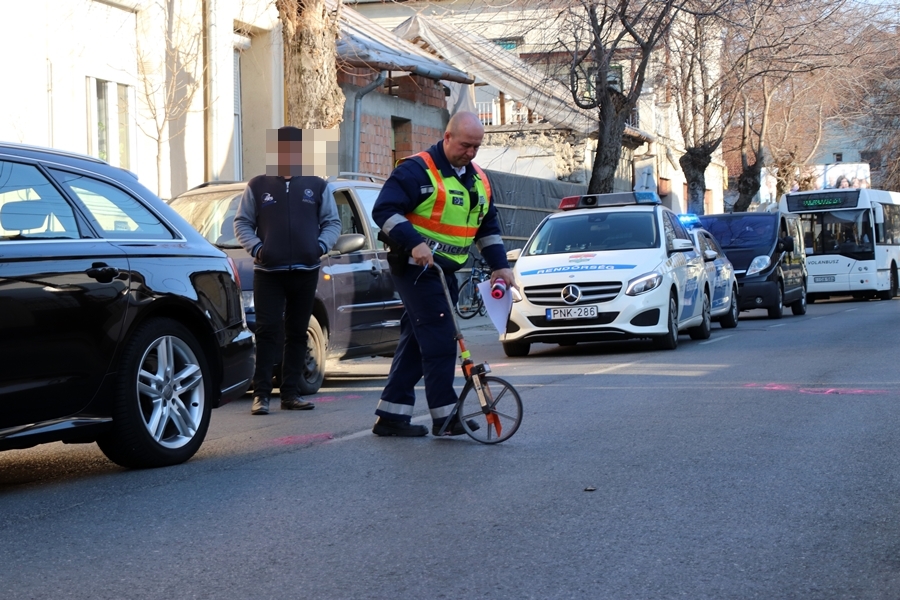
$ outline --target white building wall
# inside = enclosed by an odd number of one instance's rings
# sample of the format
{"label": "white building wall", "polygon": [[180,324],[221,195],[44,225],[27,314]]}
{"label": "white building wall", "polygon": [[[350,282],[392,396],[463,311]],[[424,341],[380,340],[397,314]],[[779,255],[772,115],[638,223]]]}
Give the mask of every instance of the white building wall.
{"label": "white building wall", "polygon": [[[0,0],[0,16],[7,25],[3,43],[7,58],[0,62],[0,80],[6,82],[4,94],[0,95],[0,140],[43,146],[99,156],[96,80],[114,83],[108,90],[127,89],[127,166],[148,187],[167,199],[207,180],[234,180],[236,157],[251,161],[242,166],[264,171],[265,129],[283,125],[283,93],[281,87],[281,44],[275,5],[268,0],[174,0],[175,18],[167,25],[163,9],[167,0]],[[236,28],[250,33],[251,45],[241,57],[246,86],[244,114],[246,131],[241,152],[235,152],[234,117],[234,56]],[[174,120],[166,117],[163,81],[174,74],[179,80],[180,94],[192,86],[197,88],[188,106]],[[166,50],[166,34],[202,58],[195,63],[173,67],[172,54]],[[117,114],[112,114],[107,134],[113,143],[105,157],[111,164],[119,164]],[[204,8],[207,12],[209,62],[202,63]],[[111,112],[118,112],[118,100],[112,98]]]}

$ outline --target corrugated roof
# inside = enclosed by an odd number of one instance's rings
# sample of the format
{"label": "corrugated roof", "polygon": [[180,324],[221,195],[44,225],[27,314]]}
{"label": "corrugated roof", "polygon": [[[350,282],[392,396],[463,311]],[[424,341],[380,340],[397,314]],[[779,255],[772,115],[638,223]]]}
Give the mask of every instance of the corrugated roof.
{"label": "corrugated roof", "polygon": [[[554,125],[572,130],[586,136],[596,135],[598,128],[598,118],[595,112],[577,108],[573,102],[570,90],[563,84],[548,77],[542,72],[492,41],[440,20],[415,14],[393,30],[400,37],[427,48],[449,63],[474,75],[478,79],[500,90],[519,101]],[[653,141],[653,135],[626,125],[626,134],[644,141]]]}
{"label": "corrugated roof", "polygon": [[[342,62],[355,67],[369,67],[377,70],[406,71],[434,80],[443,80],[469,84],[474,82],[474,78],[465,72],[438,59],[424,50],[378,25],[351,8],[345,5],[341,7],[340,28],[340,36],[337,42],[337,52]],[[326,5],[331,12],[338,8],[338,0],[326,0]]]}

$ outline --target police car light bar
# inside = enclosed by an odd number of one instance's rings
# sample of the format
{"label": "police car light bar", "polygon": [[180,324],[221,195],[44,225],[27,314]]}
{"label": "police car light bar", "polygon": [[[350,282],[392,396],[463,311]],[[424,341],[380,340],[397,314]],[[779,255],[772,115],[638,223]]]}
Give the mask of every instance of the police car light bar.
{"label": "police car light bar", "polygon": [[679,214],[678,217],[679,221],[688,229],[690,229],[698,227],[702,227],[702,223],[697,215],[692,213],[685,213],[683,214]]}
{"label": "police car light bar", "polygon": [[559,206],[559,210],[570,210],[580,208],[593,208],[601,206],[623,206],[641,204],[660,204],[661,202],[659,198],[655,192],[617,192],[619,193],[597,194],[591,194],[587,195],[566,197],[562,199]]}

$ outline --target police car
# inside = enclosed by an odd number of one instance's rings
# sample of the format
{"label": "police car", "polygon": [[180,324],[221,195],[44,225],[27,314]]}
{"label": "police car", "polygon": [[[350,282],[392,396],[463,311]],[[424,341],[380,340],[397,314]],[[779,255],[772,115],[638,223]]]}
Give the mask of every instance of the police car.
{"label": "police car", "polygon": [[700,219],[694,214],[679,215],[679,219],[688,230],[705,261],[707,276],[712,291],[711,302],[711,313],[713,321],[719,321],[721,328],[733,328],[737,326],[740,312],[738,292],[738,286],[733,265],[727,257],[712,234],[702,227]]}
{"label": "police car", "polygon": [[710,337],[711,319],[711,290],[703,258],[696,249],[689,233],[672,211],[662,206],[657,195],[651,191],[578,196],[565,198],[560,203],[561,212],[550,215],[537,227],[520,254],[514,268],[516,284],[521,294],[513,294],[514,300],[506,331],[501,340],[506,356],[526,356],[535,342],[571,345],[580,342],[642,338],[650,338],[658,349],[677,348],[679,332],[688,332],[694,340]]}

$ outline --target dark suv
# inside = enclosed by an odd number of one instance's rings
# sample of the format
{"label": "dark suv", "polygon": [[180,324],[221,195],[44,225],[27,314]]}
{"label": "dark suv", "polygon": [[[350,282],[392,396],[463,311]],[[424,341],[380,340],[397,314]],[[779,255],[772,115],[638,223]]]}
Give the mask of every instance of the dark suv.
{"label": "dark suv", "polygon": [[236,268],[223,252],[212,246],[172,209],[140,184],[133,174],[90,157],[18,145],[0,144],[0,449],[23,448],[46,442],[97,442],[107,457],[126,467],[154,467],[184,462],[198,450],[208,430],[211,407],[243,394],[249,386],[254,364],[253,338],[244,321]]}
{"label": "dark suv", "polygon": [[[399,325],[403,308],[389,271],[386,251],[377,239],[378,228],[371,219],[371,211],[382,185],[377,177],[346,174],[329,180],[328,192],[334,195],[342,224],[342,232],[331,252],[322,259],[314,309],[308,330],[308,348],[307,359],[300,385],[300,394],[315,394],[323,383],[328,361],[375,355],[390,355],[395,351],[399,338]],[[255,329],[255,312],[253,304],[253,261],[235,239],[233,220],[246,183],[207,183],[172,199],[171,206],[182,215],[208,240],[226,252],[237,263],[243,285],[243,301],[249,327]]]}

